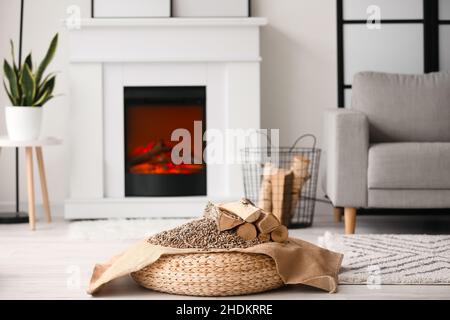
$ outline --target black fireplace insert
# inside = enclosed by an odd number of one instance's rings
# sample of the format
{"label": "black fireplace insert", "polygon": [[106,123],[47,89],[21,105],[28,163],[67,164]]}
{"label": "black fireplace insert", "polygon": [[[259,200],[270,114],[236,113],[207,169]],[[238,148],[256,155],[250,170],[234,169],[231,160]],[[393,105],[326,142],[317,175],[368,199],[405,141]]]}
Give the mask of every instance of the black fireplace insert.
{"label": "black fireplace insert", "polygon": [[[203,135],[206,129],[206,88],[194,86],[190,87],[124,87],[125,112],[125,196],[130,197],[199,196],[206,196],[206,176],[207,168],[202,156],[205,146]],[[172,141],[172,135],[176,129],[185,134],[176,136],[177,141]],[[173,155],[177,155],[184,160],[176,160]]]}

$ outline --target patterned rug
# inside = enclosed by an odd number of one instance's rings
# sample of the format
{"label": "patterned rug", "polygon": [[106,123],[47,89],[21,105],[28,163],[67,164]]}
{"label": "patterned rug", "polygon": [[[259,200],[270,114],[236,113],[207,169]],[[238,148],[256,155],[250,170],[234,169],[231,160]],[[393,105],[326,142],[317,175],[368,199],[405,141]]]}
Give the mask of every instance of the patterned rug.
{"label": "patterned rug", "polygon": [[320,245],[328,249],[343,253],[344,258],[339,280],[339,284],[365,284],[375,286],[385,284],[414,284],[429,285],[450,284],[450,235],[440,235],[436,236],[426,235],[358,235],[346,236],[327,233],[318,240]]}

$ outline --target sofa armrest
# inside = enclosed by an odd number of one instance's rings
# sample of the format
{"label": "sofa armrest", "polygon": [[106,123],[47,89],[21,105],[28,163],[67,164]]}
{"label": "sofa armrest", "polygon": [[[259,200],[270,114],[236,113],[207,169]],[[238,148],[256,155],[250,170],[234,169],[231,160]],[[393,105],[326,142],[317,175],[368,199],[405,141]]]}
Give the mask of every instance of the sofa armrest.
{"label": "sofa armrest", "polygon": [[345,109],[326,110],[325,121],[327,160],[327,194],[335,207],[347,207],[358,208],[367,206],[368,183],[367,182],[369,138],[369,127],[368,120],[365,114],[357,111]]}

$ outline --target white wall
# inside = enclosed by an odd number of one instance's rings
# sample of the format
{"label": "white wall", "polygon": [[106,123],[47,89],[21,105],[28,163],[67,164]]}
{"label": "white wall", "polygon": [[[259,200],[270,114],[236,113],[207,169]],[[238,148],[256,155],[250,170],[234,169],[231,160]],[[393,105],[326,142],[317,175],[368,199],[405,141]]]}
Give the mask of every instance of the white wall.
{"label": "white wall", "polygon": [[[66,16],[66,10],[69,5],[76,4],[80,6],[82,15],[86,17],[90,16],[90,0],[25,0],[23,40],[24,47],[23,52],[24,57],[31,50],[36,61],[42,59],[52,37],[56,32],[60,32],[60,40],[59,49],[54,61],[49,68],[50,71],[59,71],[55,92],[63,95],[44,105],[43,136],[56,136],[65,139],[69,110],[69,89],[67,84],[68,52],[65,34],[66,30],[62,21]],[[45,148],[44,153],[46,164],[48,184],[52,204],[62,204],[66,194],[66,176],[65,171],[67,143],[62,146]],[[8,40],[11,36],[18,45],[19,35],[20,0],[1,0],[0,5],[0,57],[10,59]],[[14,151],[3,149],[0,158],[0,210],[4,210],[6,206],[11,208],[15,198],[14,157]],[[0,135],[7,135],[4,123],[4,106],[9,103],[2,87],[0,91]],[[21,167],[20,188],[21,201],[26,202],[26,188],[23,150],[22,149],[20,160]],[[36,200],[41,203],[41,195],[35,166]]]}
{"label": "white wall", "polygon": [[262,35],[262,126],[269,128],[280,128],[281,143],[285,145],[292,144],[298,136],[304,133],[314,133],[322,142],[322,118],[323,110],[337,106],[337,97],[336,0],[252,0],[253,15],[269,17],[269,25],[264,28]]}
{"label": "white wall", "polygon": [[[262,30],[262,54],[264,60],[262,66],[262,126],[269,128],[281,128],[281,143],[289,145],[302,133],[314,133],[322,141],[322,111],[327,108],[336,106],[337,95],[336,76],[336,31],[335,0],[252,0],[253,16],[264,16],[269,18],[269,25]],[[35,57],[40,59],[44,53],[53,34],[58,31],[61,33],[59,51],[50,69],[61,71],[57,84],[56,92],[65,94],[46,105],[43,127],[43,134],[65,138],[69,112],[68,99],[69,90],[67,83],[68,54],[65,39],[65,29],[61,21],[66,15],[66,8],[73,3],[79,5],[83,16],[87,18],[90,14],[90,0],[25,0],[24,53],[32,49]],[[65,165],[67,161],[67,145],[45,149],[45,156],[51,201],[55,204],[62,204],[67,191]],[[19,14],[19,0],[0,0],[0,57],[10,57],[7,42],[10,37],[18,40]],[[14,200],[14,159],[12,150],[0,154],[0,207],[6,203],[12,204]],[[4,91],[0,89],[0,136],[5,134],[3,107],[8,103]],[[26,196],[25,183],[22,175],[21,193],[22,201]],[[36,196],[40,201],[40,189]]]}
{"label": "white wall", "polygon": [[[9,39],[11,39],[17,43],[19,38],[19,27],[20,5],[20,1],[14,0],[4,0],[0,2],[0,58],[7,56],[9,57]],[[2,149],[0,152],[0,203],[13,201],[15,194],[14,151],[10,149]],[[3,85],[1,85],[0,92],[0,135],[4,135],[6,131],[4,120],[4,106],[9,103],[6,94],[3,89]],[[3,59],[1,59],[1,64],[0,73],[3,79]]]}

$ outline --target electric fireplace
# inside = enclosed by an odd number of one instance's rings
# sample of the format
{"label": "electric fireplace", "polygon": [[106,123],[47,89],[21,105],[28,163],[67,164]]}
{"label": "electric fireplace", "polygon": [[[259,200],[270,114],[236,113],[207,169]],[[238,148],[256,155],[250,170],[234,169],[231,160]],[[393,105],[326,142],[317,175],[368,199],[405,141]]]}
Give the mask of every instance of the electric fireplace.
{"label": "electric fireplace", "polygon": [[125,197],[197,196],[206,195],[206,165],[203,160],[203,151],[205,147],[203,140],[203,134],[206,128],[206,87],[128,87],[124,87],[125,123]]}
{"label": "electric fireplace", "polygon": [[[227,161],[211,161],[198,172],[178,173],[156,166],[160,173],[155,173],[155,163],[147,162],[147,166],[130,165],[136,157],[133,153],[163,141],[167,146],[171,141],[169,134],[164,137],[152,130],[159,126],[165,111],[152,115],[134,116],[140,119],[148,118],[144,124],[132,122],[133,107],[141,106],[167,109],[171,106],[183,113],[188,111],[177,109],[183,106],[202,107],[206,110],[206,119],[203,113],[203,128],[226,134],[227,130],[260,128],[260,66],[261,62],[260,28],[268,23],[264,17],[232,19],[82,19],[80,28],[73,28],[67,31],[69,67],[67,76],[70,89],[70,125],[68,129],[67,197],[64,204],[64,215],[66,219],[193,217],[201,213],[208,200],[219,203],[232,201],[241,197],[244,191],[241,166]],[[214,152],[220,143],[212,133],[205,145],[212,148],[208,154],[227,157],[227,155]],[[153,87],[169,87],[161,99]],[[133,132],[147,129],[149,136],[138,139],[142,132]],[[177,116],[177,120],[191,118],[191,115]],[[185,97],[175,91],[191,92]],[[151,196],[168,194],[186,196]],[[188,125],[174,124],[174,128]],[[139,87],[144,89],[141,95]]]}

